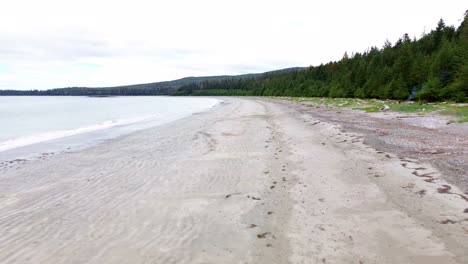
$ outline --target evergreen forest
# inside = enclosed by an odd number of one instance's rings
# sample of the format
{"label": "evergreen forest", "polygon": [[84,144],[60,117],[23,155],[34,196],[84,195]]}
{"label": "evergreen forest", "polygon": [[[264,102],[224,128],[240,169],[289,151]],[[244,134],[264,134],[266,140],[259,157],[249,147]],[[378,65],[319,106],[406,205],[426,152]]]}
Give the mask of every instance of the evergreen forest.
{"label": "evergreen forest", "polygon": [[464,19],[459,27],[447,26],[441,18],[435,29],[418,39],[412,38],[405,34],[393,44],[388,41],[384,43],[382,48],[372,47],[363,52],[349,55],[346,52],[341,60],[290,72],[268,73],[250,78],[234,79],[228,79],[187,84],[177,89],[172,95],[241,95],[262,96],[329,97],[370,98],[404,100],[411,99],[430,102],[447,100],[459,102],[468,102],[468,12],[466,12]]}

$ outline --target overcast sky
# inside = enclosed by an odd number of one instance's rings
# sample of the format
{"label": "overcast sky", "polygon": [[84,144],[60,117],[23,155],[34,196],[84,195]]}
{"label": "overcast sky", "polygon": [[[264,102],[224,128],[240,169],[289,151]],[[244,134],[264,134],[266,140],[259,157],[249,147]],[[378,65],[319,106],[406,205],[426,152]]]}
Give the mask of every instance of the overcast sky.
{"label": "overcast sky", "polygon": [[424,30],[428,32],[436,26],[438,19],[443,18],[448,25],[458,26],[468,5],[465,0],[426,1],[334,0],[319,1],[305,0],[260,1],[254,0],[172,0],[168,1],[146,0],[78,0],[74,1],[58,0],[1,0],[0,17],[0,89],[43,89],[72,86],[109,86],[169,80],[190,76],[237,74],[267,71],[287,67],[317,65],[341,58],[345,52],[360,52],[371,46],[381,47],[387,38],[393,43],[405,33],[419,38]]}

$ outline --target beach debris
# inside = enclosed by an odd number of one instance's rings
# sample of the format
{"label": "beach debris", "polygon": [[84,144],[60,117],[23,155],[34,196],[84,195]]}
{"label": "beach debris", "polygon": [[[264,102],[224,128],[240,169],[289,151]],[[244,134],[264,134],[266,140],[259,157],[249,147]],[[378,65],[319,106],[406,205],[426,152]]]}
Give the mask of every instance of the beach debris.
{"label": "beach debris", "polygon": [[384,104],[383,107],[380,108],[381,113],[382,112],[386,112],[390,110],[390,107],[388,105]]}
{"label": "beach debris", "polygon": [[245,197],[252,199],[253,200],[260,200],[262,199],[252,196],[249,195]]}
{"label": "beach debris", "polygon": [[447,219],[446,220],[440,221],[439,222],[439,223],[444,224],[449,224],[447,223],[454,224],[458,222],[453,220]]}
{"label": "beach debris", "polygon": [[241,194],[240,192],[236,192],[238,193],[234,193],[226,195],[225,198],[226,199],[234,195]]}
{"label": "beach debris", "polygon": [[264,232],[266,233],[257,234],[257,238],[262,239],[266,238],[266,236],[272,234],[269,232]]}

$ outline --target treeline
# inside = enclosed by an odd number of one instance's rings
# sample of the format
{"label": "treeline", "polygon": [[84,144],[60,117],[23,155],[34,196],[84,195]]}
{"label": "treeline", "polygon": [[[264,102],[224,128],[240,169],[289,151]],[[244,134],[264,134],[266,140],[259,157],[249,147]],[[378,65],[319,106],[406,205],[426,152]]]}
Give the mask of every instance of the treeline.
{"label": "treeline", "polygon": [[421,100],[430,101],[452,100],[459,102],[468,102],[468,12],[467,12],[461,25],[457,28],[445,25],[442,19],[438,22],[436,29],[418,39],[412,39],[406,34],[393,45],[387,41],[382,48],[373,47],[362,53],[357,53],[350,56],[346,53],[341,60],[306,69],[288,72],[268,73],[251,78],[229,79],[188,84],[177,89],[172,95],[244,95],[267,96],[299,96],[322,97],[346,97],[392,99],[402,100],[414,97]]}
{"label": "treeline", "polygon": [[168,95],[173,91],[169,88],[165,87],[158,87],[157,85],[147,84],[142,84],[140,85],[135,85],[115,87],[96,88],[78,87],[59,88],[55,89],[45,90],[30,90],[26,91],[14,90],[0,90],[0,96],[124,96],[147,95]]}
{"label": "treeline", "polygon": [[258,74],[245,74],[247,75],[229,76],[215,76],[193,77],[188,77],[172,81],[158,82],[143,84],[130,85],[111,87],[89,88],[91,87],[73,87],[61,88],[46,90],[0,90],[0,96],[139,96],[162,95],[170,95],[175,90],[180,87],[189,84],[195,84],[208,81],[218,81],[228,79],[232,80],[256,76]]}

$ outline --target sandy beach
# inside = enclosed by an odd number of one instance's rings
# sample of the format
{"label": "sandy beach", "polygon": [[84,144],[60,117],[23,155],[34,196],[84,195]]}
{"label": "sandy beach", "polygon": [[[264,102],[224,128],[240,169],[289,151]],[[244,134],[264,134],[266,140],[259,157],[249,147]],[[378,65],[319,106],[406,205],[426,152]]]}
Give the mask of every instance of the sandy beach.
{"label": "sandy beach", "polygon": [[37,160],[12,162],[0,167],[0,263],[296,263],[468,263],[468,195],[440,170],[425,160],[375,148],[365,142],[365,135],[343,130],[339,124],[324,121],[290,103],[258,98],[221,98],[225,102],[211,110],[153,128],[134,133],[85,150],[44,156]]}

